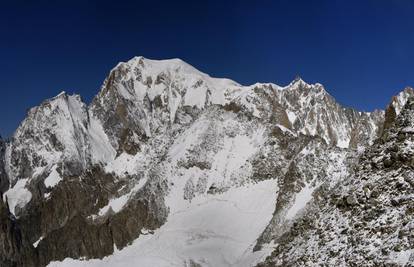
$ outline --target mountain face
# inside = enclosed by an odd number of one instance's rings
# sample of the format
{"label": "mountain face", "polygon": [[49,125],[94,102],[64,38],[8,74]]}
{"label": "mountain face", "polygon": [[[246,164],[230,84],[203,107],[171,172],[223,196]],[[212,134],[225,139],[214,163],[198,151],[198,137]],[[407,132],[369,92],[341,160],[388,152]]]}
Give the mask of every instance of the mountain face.
{"label": "mountain face", "polygon": [[[115,67],[104,82],[100,91],[88,106],[79,96],[62,93],[30,110],[10,141],[0,143],[0,189],[4,194],[0,209],[0,266],[254,266],[258,264],[289,266],[314,265],[329,258],[333,263],[344,264],[345,253],[365,255],[358,249],[367,247],[364,228],[354,228],[342,235],[346,240],[339,254],[323,254],[331,249],[329,242],[318,243],[320,253],[311,257],[317,232],[340,235],[323,223],[314,226],[312,216],[340,221],[349,228],[356,218],[362,224],[358,193],[361,189],[356,177],[368,177],[372,188],[378,182],[388,183],[386,179],[393,168],[404,163],[396,163],[397,152],[408,150],[400,144],[411,135],[409,131],[400,136],[398,129],[405,125],[413,90],[408,88],[392,100],[386,111],[362,112],[343,107],[319,84],[310,85],[298,78],[284,88],[274,84],[258,84],[243,86],[231,80],[213,78],[178,59],[157,61],[138,57]],[[372,166],[373,157],[394,146],[400,147],[386,160],[388,167]],[[392,244],[399,245],[409,258],[410,241],[395,240]],[[401,206],[392,206],[381,213],[391,217]],[[399,256],[394,258],[382,256],[375,263],[389,261],[396,264]],[[387,193],[388,188],[379,188],[380,193],[390,201],[395,198]],[[349,240],[357,236],[362,238],[351,244]],[[294,253],[290,249],[297,246],[302,248]],[[356,257],[355,264],[362,262]]]}
{"label": "mountain face", "polygon": [[406,104],[399,110],[400,114],[394,120],[385,134],[386,138],[380,139],[361,156],[355,173],[347,179],[342,180],[331,190],[319,190],[306,214],[294,223],[293,227],[280,238],[277,248],[262,266],[317,266],[326,264],[331,266],[413,266],[414,259],[413,246],[414,234],[413,205],[414,191],[413,160],[414,154],[413,145],[414,123],[414,98],[410,98]]}

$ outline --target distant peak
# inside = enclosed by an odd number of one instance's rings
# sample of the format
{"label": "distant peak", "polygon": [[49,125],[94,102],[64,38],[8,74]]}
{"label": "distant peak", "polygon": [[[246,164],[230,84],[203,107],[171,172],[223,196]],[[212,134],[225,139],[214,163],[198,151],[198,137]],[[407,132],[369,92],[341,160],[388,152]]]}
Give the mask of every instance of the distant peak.
{"label": "distant peak", "polygon": [[146,58],[142,56],[136,56],[132,59],[135,60],[145,60]]}
{"label": "distant peak", "polygon": [[297,89],[301,88],[303,86],[307,87],[312,85],[306,83],[298,74],[293,81],[287,86],[286,87],[286,88]]}
{"label": "distant peak", "polygon": [[65,91],[61,91],[59,94],[54,97],[48,99],[43,102],[49,102],[64,101],[62,102],[72,101],[83,102],[83,101],[80,95],[75,93],[69,94]]}
{"label": "distant peak", "polygon": [[191,65],[187,63],[181,59],[177,58],[165,59],[152,59],[146,58],[142,56],[136,56],[131,59],[125,62],[119,62],[111,71],[123,70],[131,68],[132,69],[136,68],[141,69],[145,69],[150,72],[157,73],[164,71],[171,70],[177,71],[178,69],[182,69],[184,72],[200,74],[205,76],[209,76],[206,74],[201,72]]}
{"label": "distant peak", "polygon": [[414,89],[412,87],[408,86],[404,88],[403,92],[410,94],[414,94]]}
{"label": "distant peak", "polygon": [[66,96],[67,95],[66,91],[62,91],[55,97],[59,98],[58,97]]}
{"label": "distant peak", "polygon": [[302,82],[304,82],[302,78],[298,75],[296,75],[294,81],[293,79],[293,83]]}
{"label": "distant peak", "polygon": [[136,56],[126,62],[121,62],[121,64],[123,63],[134,64],[142,62],[153,64],[168,64],[166,63],[173,64],[181,64],[190,65],[187,63],[179,58],[161,59],[151,59],[141,56]]}
{"label": "distant peak", "polygon": [[413,88],[409,87],[406,87],[405,89],[398,94],[392,97],[391,101],[392,102],[388,105],[391,106],[395,109],[397,116],[407,101],[410,97],[414,96],[414,92]]}
{"label": "distant peak", "polygon": [[60,93],[53,97],[46,99],[45,102],[50,102],[58,100],[66,99],[68,95],[66,91],[61,91]]}

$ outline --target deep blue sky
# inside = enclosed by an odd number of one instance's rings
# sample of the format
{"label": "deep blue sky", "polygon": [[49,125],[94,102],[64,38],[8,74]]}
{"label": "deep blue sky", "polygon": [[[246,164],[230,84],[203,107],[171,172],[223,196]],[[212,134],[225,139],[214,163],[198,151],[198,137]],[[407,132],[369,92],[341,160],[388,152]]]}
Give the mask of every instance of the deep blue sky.
{"label": "deep blue sky", "polygon": [[298,73],[307,82],[320,82],[341,104],[368,111],[385,106],[393,95],[409,85],[414,85],[414,1],[407,0],[303,1],[290,0],[256,1],[127,1],[0,1],[0,133],[9,137],[24,117],[27,109],[64,90],[81,94],[88,103],[96,93],[109,70],[118,63],[138,55],[154,59],[178,57],[212,76],[231,78],[243,84],[251,84],[255,82],[272,82],[282,85],[288,84]]}

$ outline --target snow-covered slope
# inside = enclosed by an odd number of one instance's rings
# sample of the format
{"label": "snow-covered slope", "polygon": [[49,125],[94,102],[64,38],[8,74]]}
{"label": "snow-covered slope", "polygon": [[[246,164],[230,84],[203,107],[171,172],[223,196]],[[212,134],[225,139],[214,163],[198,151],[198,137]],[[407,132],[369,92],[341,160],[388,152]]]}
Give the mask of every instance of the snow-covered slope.
{"label": "snow-covered slope", "polygon": [[133,146],[138,146],[140,140],[151,137],[159,131],[163,131],[165,126],[175,122],[184,123],[193,118],[195,110],[202,110],[213,104],[224,105],[227,101],[226,96],[227,92],[240,85],[230,80],[213,78],[197,70],[183,61],[176,59],[158,61],[146,59],[142,57],[136,57],[125,63],[121,63],[113,69],[104,83],[100,92],[93,101],[90,108],[98,117],[101,121],[105,130],[109,136],[112,144],[118,151],[125,150],[128,154],[128,148],[124,148],[125,142],[131,142]]}
{"label": "snow-covered slope", "polygon": [[320,266],[326,264],[330,266],[413,266],[414,259],[413,234],[413,201],[414,193],[413,166],[414,98],[411,98],[400,110],[385,138],[379,140],[362,155],[355,174],[348,179],[343,179],[331,190],[320,191],[311,204],[307,213],[295,222],[295,226],[274,242],[279,245],[269,258],[261,266]]}
{"label": "snow-covered slope", "polygon": [[[333,99],[325,90],[321,84],[310,85],[299,78],[287,86],[283,87],[277,86],[270,84],[257,84],[250,87],[241,94],[235,101],[252,112],[254,116],[260,117],[275,124],[279,124],[296,133],[313,136],[320,136],[329,144],[343,148],[352,147],[363,146],[367,144],[371,144],[379,133],[383,118],[383,111],[375,111],[371,113],[361,112],[348,108],[344,108]],[[359,126],[365,124],[363,128]]]}
{"label": "snow-covered slope", "polygon": [[171,213],[167,222],[154,232],[143,231],[143,234],[128,247],[120,251],[116,251],[113,255],[100,260],[81,261],[79,260],[67,259],[62,262],[52,262],[47,266],[61,266],[65,267],[80,266],[90,267],[109,266],[115,267],[134,266],[146,267],[193,266],[253,266],[269,254],[268,250],[253,253],[252,249],[258,236],[264,229],[269,220],[273,210],[277,188],[275,181],[270,180],[231,189],[220,195],[209,195],[205,197],[196,197],[184,207]]}
{"label": "snow-covered slope", "polygon": [[[290,231],[319,193],[330,190],[353,174],[359,154],[378,137],[385,138],[382,133],[384,117],[393,118],[382,111],[360,112],[339,105],[320,84],[311,85],[298,78],[286,86],[265,83],[243,86],[231,80],[212,78],[180,60],[152,60],[136,57],[127,62],[118,64],[110,73],[99,92],[90,105],[84,104],[79,96],[62,93],[31,110],[3,151],[5,176],[10,184],[2,197],[12,213],[2,212],[22,231],[13,235],[8,234],[4,240],[22,240],[22,253],[3,253],[8,257],[0,261],[6,267],[17,263],[23,266],[120,266],[255,266],[275,249],[275,241]],[[396,115],[411,93],[406,90],[390,104]],[[30,262],[25,255],[33,255]]]}

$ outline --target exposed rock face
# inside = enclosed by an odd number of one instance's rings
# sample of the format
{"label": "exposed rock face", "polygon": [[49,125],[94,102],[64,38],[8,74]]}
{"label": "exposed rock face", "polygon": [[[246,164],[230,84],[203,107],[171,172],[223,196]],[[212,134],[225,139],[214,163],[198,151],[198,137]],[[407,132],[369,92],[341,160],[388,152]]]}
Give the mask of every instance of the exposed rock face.
{"label": "exposed rock face", "polygon": [[413,176],[414,140],[414,98],[410,98],[386,131],[386,138],[377,142],[364,153],[360,159],[356,173],[338,183],[334,188],[323,193],[314,198],[311,209],[294,223],[293,227],[275,242],[279,245],[268,259],[261,266],[317,266],[323,264],[339,266],[410,266],[414,260],[414,254],[411,253],[414,247],[412,198],[414,198]]}
{"label": "exposed rock face", "polygon": [[0,193],[4,193],[9,187],[9,181],[5,168],[5,161],[6,143],[1,139],[1,135],[0,137]]}
{"label": "exposed rock face", "polygon": [[[313,195],[326,191],[336,186],[338,182],[345,179],[353,173],[353,168],[357,160],[357,154],[338,148],[328,146],[320,137],[311,137],[301,136],[303,141],[295,140],[289,140],[288,143],[297,144],[303,143],[298,152],[288,161],[280,164],[285,168],[283,172],[274,176],[278,177],[279,191],[274,213],[273,218],[262,235],[255,249],[259,249],[262,244],[276,240],[290,228],[294,222],[296,218],[301,216],[301,210],[313,199]],[[268,160],[274,158],[273,154],[269,156]]]}
{"label": "exposed rock face", "polygon": [[12,214],[10,214],[8,205],[7,201],[4,203],[0,201],[0,266],[38,266],[39,264],[36,254],[31,245],[27,239],[27,234],[22,231],[18,223]]}
{"label": "exposed rock face", "polygon": [[[169,264],[197,266],[218,266],[231,262],[237,266],[256,264],[260,258],[255,255],[252,259],[253,247],[259,253],[272,242],[288,239],[306,217],[305,208],[330,197],[332,191],[355,175],[354,171],[360,153],[380,136],[387,142],[390,134],[383,134],[384,111],[358,112],[337,103],[320,84],[310,85],[299,79],[284,87],[271,84],[257,84],[244,87],[231,80],[212,78],[178,59],[158,61],[137,57],[125,63],[121,63],[110,72],[100,91],[89,106],[83,103],[80,96],[63,93],[31,109],[7,146],[0,142],[0,190],[5,192],[2,200],[8,200],[8,209],[3,203],[0,237],[3,243],[3,266],[45,266],[52,261],[61,261],[67,258],[102,258],[130,244],[144,233],[155,231],[152,254],[158,250],[171,256]],[[221,226],[220,217],[226,218],[229,208],[248,222],[246,231],[233,215],[225,220],[233,219],[240,227],[204,230],[205,221],[200,222],[198,208],[214,206],[208,219]],[[239,191],[255,197],[249,203],[270,203],[258,219],[255,210],[244,211],[237,205]],[[393,100],[385,117],[385,133],[398,114],[411,91],[407,90]],[[342,198],[346,207],[359,207],[359,198],[357,193]],[[166,233],[179,232],[182,238],[171,247],[165,238]],[[191,254],[190,245],[197,241],[197,246],[211,252],[204,255]],[[381,166],[394,168],[397,151],[384,160]],[[233,243],[231,236],[248,231],[239,243]],[[221,263],[215,255],[226,249],[230,251]],[[279,256],[275,251],[266,263],[275,265]],[[233,204],[214,205],[214,200]],[[256,187],[267,193],[256,195]],[[173,251],[169,254],[160,249],[164,247]],[[381,141],[376,141],[375,147],[381,146]],[[158,261],[152,266],[163,266]]]}
{"label": "exposed rock face", "polygon": [[38,242],[36,248],[39,258],[39,262],[43,266],[52,260],[62,260],[67,257],[79,258],[84,257],[102,257],[113,253],[114,247],[122,248],[140,235],[141,228],[152,229],[159,227],[164,221],[166,214],[164,206],[158,206],[163,203],[157,199],[163,192],[161,190],[163,186],[156,177],[143,188],[139,196],[134,196],[122,210],[116,213],[110,209],[99,216],[101,209],[107,204],[109,200],[117,196],[116,192],[127,191],[131,185],[131,181],[138,177],[129,177],[119,180],[111,174],[107,174],[99,167],[95,167],[78,176],[63,177],[63,181],[43,200],[43,196],[39,196],[39,199],[34,198],[20,216],[18,221],[22,228],[31,233],[30,240],[31,244]]}
{"label": "exposed rock face", "polygon": [[125,142],[135,142],[133,146],[139,147],[139,143],[165,130],[165,127],[176,122],[180,124],[189,122],[195,118],[199,111],[212,104],[225,104],[225,91],[241,85],[229,80],[212,78],[200,72],[179,59],[160,61],[149,60],[142,57],[137,57],[126,63],[121,63],[112,70],[109,76],[105,81],[100,92],[92,102],[90,109],[100,120],[114,148],[121,154],[125,149]]}
{"label": "exposed rock face", "polygon": [[[83,153],[78,153],[86,146],[81,139],[73,138],[72,133],[67,131],[73,130],[73,134],[76,134],[74,130],[79,127],[86,119],[84,106],[80,105],[76,96],[69,98],[64,92],[50,101],[46,101],[39,106],[32,109],[28,112],[27,118],[21,125],[15,133],[10,152],[9,173],[12,179],[18,177],[32,177],[37,169],[64,160],[69,164],[78,165],[77,162],[84,162],[84,157]],[[72,114],[80,114],[79,118],[73,119]],[[75,168],[81,170],[81,164]],[[16,182],[12,180],[12,183]]]}
{"label": "exposed rock face", "polygon": [[306,83],[301,79],[297,79],[289,85],[285,87],[281,87],[271,84],[266,85],[260,84],[253,85],[251,90],[246,90],[234,100],[242,106],[251,111],[254,116],[261,117],[267,122],[278,124],[295,132],[310,136],[318,136],[325,140],[329,145],[337,146],[343,148],[363,146],[372,143],[380,131],[383,121],[383,111],[377,111],[370,113],[358,112],[352,109],[343,107],[336,102],[325,90],[321,84],[310,85]]}
{"label": "exposed rock face", "polygon": [[396,96],[393,97],[392,100],[386,109],[385,115],[384,130],[384,134],[388,134],[388,130],[393,124],[396,118],[401,111],[408,98],[414,96],[414,91],[412,88],[408,87],[401,92]]}

